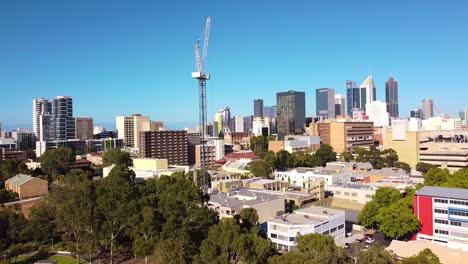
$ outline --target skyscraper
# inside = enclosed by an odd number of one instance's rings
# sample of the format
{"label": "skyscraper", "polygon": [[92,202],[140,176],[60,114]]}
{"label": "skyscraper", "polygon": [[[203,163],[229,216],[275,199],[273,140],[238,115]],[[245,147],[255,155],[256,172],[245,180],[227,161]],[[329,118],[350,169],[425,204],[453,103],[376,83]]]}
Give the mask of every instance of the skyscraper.
{"label": "skyscraper", "polygon": [[395,80],[393,76],[390,76],[388,80],[385,84],[385,89],[387,108],[387,113],[388,111],[390,117],[396,118],[399,117],[398,102],[398,81]]}
{"label": "skyscraper", "polygon": [[220,115],[221,113],[222,119],[222,127],[223,131],[221,132],[225,133],[225,131],[230,131],[234,130],[232,128],[231,115],[230,108],[228,107],[224,107],[223,109],[219,110]]}
{"label": "skyscraper", "polygon": [[52,104],[50,100],[42,98],[38,98],[40,99],[35,99],[33,100],[32,111],[32,122],[33,132],[38,140],[42,138],[44,138],[41,134],[40,130],[41,124],[41,115],[51,115],[52,113]]}
{"label": "skyscraper", "polygon": [[305,93],[291,90],[290,91],[277,93],[277,132],[279,140],[283,140],[285,136],[289,134],[300,133],[304,132],[305,118]]}
{"label": "skyscraper", "polygon": [[253,116],[246,116],[243,121],[244,127],[244,132],[247,133],[251,131],[253,127]]}
{"label": "skyscraper", "polygon": [[330,88],[318,88],[320,89],[316,89],[316,116],[320,116],[326,119],[335,117],[335,90]]}
{"label": "skyscraper", "polygon": [[431,117],[433,117],[433,100],[431,99],[425,99],[423,100],[422,101],[422,107],[423,119],[427,119]]}
{"label": "skyscraper", "polygon": [[360,89],[360,107],[361,109],[365,109],[366,104],[376,100],[376,89],[374,81],[372,75],[371,75],[361,84]]}
{"label": "skyscraper", "polygon": [[335,117],[338,116],[345,116],[346,114],[345,100],[345,96],[340,94],[336,94],[335,97],[334,102],[335,100]]}
{"label": "skyscraper", "polygon": [[219,112],[215,114],[215,121],[217,125],[216,130],[217,128],[217,133],[218,135],[223,132],[223,117],[221,113]]}
{"label": "skyscraper", "polygon": [[346,82],[347,100],[347,115],[352,117],[353,113],[353,109],[359,109],[361,108],[360,99],[360,90],[356,85],[356,81],[349,80]]}
{"label": "skyscraper", "polygon": [[55,140],[62,140],[75,139],[75,122],[73,116],[73,105],[72,98],[68,96],[58,96],[54,98],[52,103],[53,119],[55,130]]}
{"label": "skyscraper", "polygon": [[254,117],[264,117],[264,114],[263,110],[264,104],[263,99],[255,99],[254,102]]}
{"label": "skyscraper", "polygon": [[239,115],[235,117],[235,132],[244,132],[244,117]]}
{"label": "skyscraper", "polygon": [[263,109],[263,117],[276,118],[276,106],[264,106]]}

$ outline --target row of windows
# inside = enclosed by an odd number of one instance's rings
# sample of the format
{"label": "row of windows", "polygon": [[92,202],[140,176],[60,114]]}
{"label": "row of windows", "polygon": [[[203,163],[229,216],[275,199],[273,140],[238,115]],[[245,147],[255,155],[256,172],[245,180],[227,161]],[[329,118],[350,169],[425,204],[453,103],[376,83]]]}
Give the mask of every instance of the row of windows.
{"label": "row of windows", "polygon": [[448,225],[448,221],[447,220],[435,219],[435,223]]}
{"label": "row of windows", "polygon": [[445,230],[435,229],[435,233],[437,234],[448,235],[449,233],[449,232]]}
{"label": "row of windows", "polygon": [[434,202],[437,203],[443,203],[448,204],[448,200],[444,199],[434,199]]}
{"label": "row of windows", "polygon": [[450,200],[450,204],[463,205],[468,206],[468,202],[462,201],[460,201]]}
{"label": "row of windows", "polygon": [[468,212],[464,211],[452,210],[451,209],[450,214],[458,216],[461,216],[468,217]]}
{"label": "row of windows", "polygon": [[434,211],[435,213],[446,214],[448,213],[448,211],[443,209],[434,209]]}

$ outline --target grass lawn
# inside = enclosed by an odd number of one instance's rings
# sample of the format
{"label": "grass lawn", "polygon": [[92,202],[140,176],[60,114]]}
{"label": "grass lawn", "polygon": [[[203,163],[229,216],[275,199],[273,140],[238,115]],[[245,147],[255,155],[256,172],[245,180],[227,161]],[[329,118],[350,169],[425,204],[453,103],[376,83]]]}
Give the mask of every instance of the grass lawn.
{"label": "grass lawn", "polygon": [[[58,264],[74,264],[76,263],[76,259],[71,257],[59,256],[51,256],[46,259],[55,260],[59,261],[58,262]],[[11,261],[13,262],[10,263],[19,264],[27,264],[34,263],[35,259],[36,261],[35,257],[27,256],[19,256],[16,260],[16,262]],[[86,263],[85,261],[81,261],[81,263]]]}

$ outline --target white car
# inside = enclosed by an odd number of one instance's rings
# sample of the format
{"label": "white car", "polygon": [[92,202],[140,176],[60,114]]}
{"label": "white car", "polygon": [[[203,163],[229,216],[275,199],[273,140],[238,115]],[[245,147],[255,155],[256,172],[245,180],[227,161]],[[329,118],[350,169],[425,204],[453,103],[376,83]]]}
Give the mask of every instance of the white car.
{"label": "white car", "polygon": [[371,238],[367,238],[365,242],[370,244],[371,243],[375,242],[375,239]]}

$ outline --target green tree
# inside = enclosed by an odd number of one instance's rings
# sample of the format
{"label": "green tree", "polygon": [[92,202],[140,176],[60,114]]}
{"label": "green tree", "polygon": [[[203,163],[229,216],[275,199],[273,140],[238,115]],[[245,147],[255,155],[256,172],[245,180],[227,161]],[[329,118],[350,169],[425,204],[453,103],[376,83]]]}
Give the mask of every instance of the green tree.
{"label": "green tree", "polygon": [[424,162],[420,162],[416,164],[416,170],[422,173],[423,174],[427,173],[429,170],[437,168],[437,166],[427,163]]}
{"label": "green tree", "polygon": [[18,197],[18,194],[11,191],[12,190],[0,189],[0,203],[4,203],[9,201],[15,198],[16,197]]}
{"label": "green tree", "polygon": [[32,149],[27,149],[26,152],[27,159],[30,159],[35,160],[36,158],[36,152]]}
{"label": "green tree", "polygon": [[256,209],[254,208],[245,208],[241,210],[240,215],[240,219],[242,222],[242,226],[250,230],[250,229],[258,224],[259,217]]}
{"label": "green tree", "polygon": [[354,152],[356,155],[355,161],[358,162],[369,162],[370,158],[370,151],[366,149],[358,147],[354,149]]}
{"label": "green tree", "polygon": [[[133,239],[134,246],[133,247],[135,256],[145,257],[145,263],[149,263],[149,258],[153,253],[153,251],[158,240],[161,229],[160,223],[162,219],[155,208],[148,206],[144,206],[139,214],[136,215],[132,222],[136,223],[131,230],[131,235]],[[167,245],[163,243],[162,247],[164,248]]]}
{"label": "green tree", "polygon": [[399,201],[394,203],[389,206],[381,208],[376,218],[380,229],[380,232],[386,236],[391,238],[398,239],[407,237],[420,228],[420,223],[418,219],[414,216],[413,212],[410,208],[406,207],[405,201]]}
{"label": "green tree", "polygon": [[340,160],[344,162],[349,162],[354,161],[354,157],[352,153],[348,152],[344,152],[340,154]]}
{"label": "green tree", "polygon": [[23,241],[23,237],[21,237],[23,230],[27,225],[27,222],[22,213],[8,208],[0,207],[0,252],[4,252],[8,247],[13,244],[17,244]]}
{"label": "green tree", "polygon": [[128,165],[128,164],[130,160],[130,155],[128,152],[122,151],[119,149],[112,149],[104,153],[103,160],[103,162],[104,166],[108,166],[113,164],[118,165]]}
{"label": "green tree", "polygon": [[424,175],[424,184],[428,186],[439,186],[447,182],[448,179],[450,175],[449,171],[446,169],[436,168],[430,170],[425,174]]}
{"label": "green tree", "polygon": [[315,233],[297,237],[297,248],[300,252],[305,254],[313,261],[320,263],[327,263],[331,264],[340,263],[351,263],[351,260],[345,254],[342,249],[338,248],[335,244],[334,238],[330,236]]}
{"label": "green tree", "polygon": [[125,177],[121,177],[121,171],[114,169],[111,172],[108,177],[104,178],[97,187],[97,200],[97,211],[102,222],[100,226],[100,234],[101,240],[105,245],[109,247],[110,253],[110,262],[114,264],[114,256],[116,252],[119,241],[118,238],[125,233],[126,229],[130,224],[129,220],[138,210],[135,190],[129,176],[125,180]]}
{"label": "green tree", "polygon": [[312,261],[305,253],[294,251],[290,251],[292,252],[287,252],[282,255],[277,255],[272,257],[268,259],[268,263],[271,264],[318,264],[318,262],[314,261]]}
{"label": "green tree", "polygon": [[1,175],[3,175],[3,181],[15,176],[19,173],[18,168],[19,162],[13,159],[5,159],[1,165],[0,168]]}
{"label": "green tree", "polygon": [[408,163],[402,162],[395,162],[394,167],[403,169],[404,170],[409,173],[411,172],[411,167]]}
{"label": "green tree", "polygon": [[440,260],[437,255],[434,254],[430,249],[426,248],[418,254],[418,255],[403,259],[401,263],[402,264],[441,264]]}
{"label": "green tree", "polygon": [[324,144],[315,152],[315,156],[316,155],[320,158],[322,162],[321,166],[325,166],[327,162],[329,162],[336,161],[336,157],[337,153],[333,151],[333,149],[330,145],[326,144]]}
{"label": "green tree", "polygon": [[363,225],[368,228],[375,228],[377,225],[377,220],[376,218],[379,212],[379,207],[378,203],[374,201],[369,201],[371,202],[366,203],[364,207],[361,211],[358,217],[358,221]]}
{"label": "green tree", "polygon": [[376,264],[393,264],[394,262],[391,255],[387,253],[384,249],[377,246],[373,245],[366,251],[360,251],[357,255],[357,263],[360,264],[365,264],[369,263]]}
{"label": "green tree", "polygon": [[268,258],[274,255],[276,251],[271,241],[267,239],[261,237],[256,233],[252,232],[250,233],[244,233],[240,235],[237,241],[237,250],[239,257],[240,263],[256,263],[260,264],[268,262]]}
{"label": "green tree", "polygon": [[288,164],[288,162],[290,159],[290,154],[288,151],[284,150],[280,150],[280,151],[276,153],[277,161],[276,159],[277,168],[280,169],[286,169]]}
{"label": "green tree", "polygon": [[253,160],[255,161],[251,161],[248,165],[248,169],[253,176],[256,177],[268,177],[272,171],[268,164],[263,160]]}
{"label": "green tree", "polygon": [[377,189],[375,194],[373,197],[373,201],[377,201],[376,202],[380,208],[386,207],[393,203],[397,202],[401,197],[400,193],[397,189],[389,187],[382,187]]}
{"label": "green tree", "polygon": [[41,168],[44,173],[50,176],[55,177],[61,175],[65,175],[69,169],[69,165],[75,161],[75,156],[71,148],[58,148],[56,149],[51,149],[46,151],[41,157]]}
{"label": "green tree", "polygon": [[30,212],[29,222],[26,228],[22,232],[21,236],[30,238],[37,242],[42,243],[48,243],[53,239],[57,239],[58,238],[55,212],[56,208],[50,201],[50,199],[44,199],[33,205]]}
{"label": "green tree", "polygon": [[202,242],[200,250],[200,263],[230,263],[238,261],[239,254],[238,251],[238,241],[241,234],[240,231],[240,227],[235,219],[230,218],[226,218],[221,220],[218,224],[211,227],[209,231],[207,239]]}
{"label": "green tree", "polygon": [[445,183],[442,184],[442,186],[454,188],[459,188],[468,189],[468,169],[464,168],[465,169],[460,169],[450,176]]}
{"label": "green tree", "polygon": [[264,160],[268,167],[270,171],[274,171],[276,168],[276,154],[272,151],[268,151],[263,160]]}
{"label": "green tree", "polygon": [[151,263],[158,264],[177,264],[188,263],[189,259],[186,255],[184,248],[184,242],[177,239],[166,239],[168,240],[163,240],[157,244],[153,257]]}
{"label": "green tree", "polygon": [[397,162],[400,160],[396,151],[390,148],[391,149],[386,149],[381,152],[379,150],[384,161],[384,166],[387,167],[395,167]]}
{"label": "green tree", "polygon": [[261,135],[259,136],[255,136],[250,139],[250,148],[253,152],[256,155],[262,158],[265,156],[268,150],[268,142],[266,137]]}

